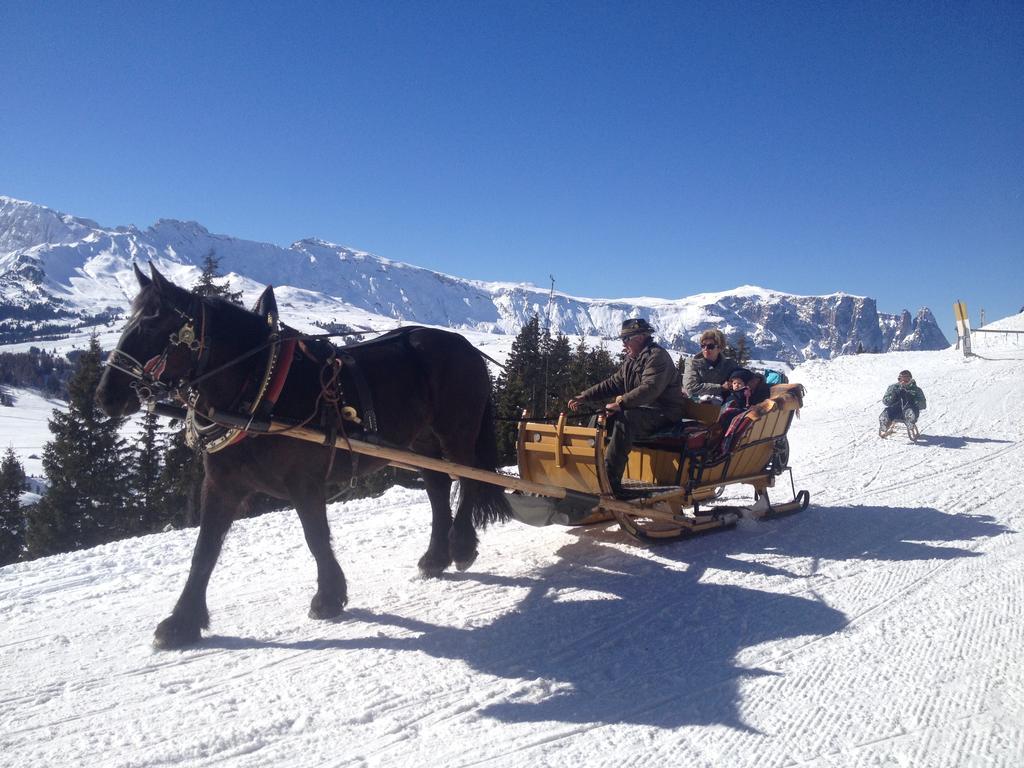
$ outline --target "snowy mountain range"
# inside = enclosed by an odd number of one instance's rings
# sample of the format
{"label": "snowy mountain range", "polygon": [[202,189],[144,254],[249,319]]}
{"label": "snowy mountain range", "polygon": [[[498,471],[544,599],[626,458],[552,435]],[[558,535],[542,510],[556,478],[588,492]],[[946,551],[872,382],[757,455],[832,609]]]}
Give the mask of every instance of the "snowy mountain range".
{"label": "snowy mountain range", "polygon": [[535,312],[555,331],[574,336],[614,338],[622,319],[640,314],[649,318],[666,346],[677,351],[695,352],[700,332],[718,326],[734,341],[742,334],[755,357],[791,362],[855,353],[944,349],[949,344],[929,308],[897,314],[879,313],[874,299],[839,293],[823,296],[799,296],[750,286],[670,300],[657,298],[591,299],[548,291],[529,284],[486,282],[459,278],[316,239],[299,240],[288,248],[211,233],[198,223],[163,219],[144,230],[131,226],[108,227],[31,203],[0,196],[0,343],[46,337],[90,325],[110,322],[125,312],[137,288],[131,269],[133,261],[151,261],[179,285],[194,285],[206,255],[213,254],[234,288],[254,297],[265,284],[274,284],[284,319],[317,325],[355,318],[366,327],[392,327],[395,320],[494,334],[515,334]]}

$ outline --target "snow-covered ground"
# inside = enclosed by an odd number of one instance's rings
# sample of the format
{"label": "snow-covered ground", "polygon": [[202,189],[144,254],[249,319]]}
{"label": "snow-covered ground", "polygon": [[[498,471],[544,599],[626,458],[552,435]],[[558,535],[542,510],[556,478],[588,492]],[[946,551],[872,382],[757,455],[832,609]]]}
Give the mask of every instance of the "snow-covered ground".
{"label": "snow-covered ground", "polygon": [[[807,385],[806,407],[790,433],[796,486],[811,492],[811,508],[792,517],[647,549],[637,545],[612,525],[583,529],[506,524],[483,533],[480,557],[470,571],[431,581],[418,578],[415,563],[427,543],[428,506],[420,492],[396,488],[380,498],[331,507],[334,545],[349,580],[350,603],[344,620],[324,624],[305,617],[316,574],[294,513],[279,513],[241,522],[232,530],[210,588],[211,630],[199,647],[181,652],[157,652],[149,646],[153,628],[170,611],[187,571],[194,530],[165,533],[0,569],[0,766],[652,766],[1024,766],[1024,449],[1024,350],[1009,342],[968,360],[955,350],[854,356],[803,364],[791,376]],[[899,435],[882,442],[876,434],[881,391],[906,366],[929,396],[918,445]]]}
{"label": "snow-covered ground", "polygon": [[43,472],[41,459],[44,445],[53,438],[48,426],[48,421],[55,409],[68,410],[65,402],[48,398],[36,391],[13,388],[5,388],[14,400],[14,407],[0,407],[0,453],[5,452],[8,447],[12,448],[22,464],[27,475],[31,477],[41,477]]}

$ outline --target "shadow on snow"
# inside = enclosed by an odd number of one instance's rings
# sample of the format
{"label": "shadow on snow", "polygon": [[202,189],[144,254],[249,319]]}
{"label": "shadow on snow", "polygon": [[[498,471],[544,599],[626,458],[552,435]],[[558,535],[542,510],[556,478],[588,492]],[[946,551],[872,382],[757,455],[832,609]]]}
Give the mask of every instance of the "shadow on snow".
{"label": "shadow on snow", "polygon": [[[360,609],[345,611],[348,619],[420,633],[414,638],[379,637],[282,643],[218,636],[207,637],[203,647],[408,650],[464,662],[482,673],[519,681],[519,691],[481,709],[483,714],[507,722],[632,723],[664,728],[717,723],[750,732],[739,716],[742,680],[781,672],[738,666],[734,658],[746,647],[800,637],[816,639],[844,629],[848,617],[814,597],[811,591],[824,583],[816,568],[821,561],[887,561],[940,560],[980,556],[969,549],[922,542],[963,542],[997,535],[1008,530],[989,516],[945,514],[933,508],[814,507],[797,516],[764,524],[745,524],[735,532],[654,547],[655,559],[603,544],[623,542],[625,535],[612,526],[573,530],[576,540],[559,549],[560,561],[532,577],[512,578],[485,574],[459,574],[446,577],[449,581],[470,581],[500,588],[526,588],[527,594],[517,608],[485,626],[464,628],[438,625],[391,613]],[[786,579],[779,592],[703,582],[702,578],[712,570]],[[799,573],[743,558],[759,555],[807,559]]]}
{"label": "shadow on snow", "polygon": [[922,433],[916,442],[917,445],[933,446],[952,449],[958,449],[966,447],[969,443],[1009,443],[1014,442],[1009,440],[1002,440],[990,438],[980,438],[960,436],[936,435],[931,435]]}

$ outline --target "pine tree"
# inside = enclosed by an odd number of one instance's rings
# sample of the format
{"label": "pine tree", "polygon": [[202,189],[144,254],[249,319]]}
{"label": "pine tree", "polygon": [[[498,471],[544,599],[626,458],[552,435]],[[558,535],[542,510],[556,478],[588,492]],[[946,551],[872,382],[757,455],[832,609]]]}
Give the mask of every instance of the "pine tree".
{"label": "pine tree", "polygon": [[543,361],[540,348],[541,336],[538,317],[534,315],[523,327],[514,341],[504,369],[497,379],[494,397],[497,415],[505,420],[497,420],[496,429],[499,455],[501,463],[510,463],[515,458],[518,435],[518,423],[510,418],[518,417],[523,409],[528,409],[531,415],[542,415],[543,410],[541,400],[543,393]]}
{"label": "pine tree", "polygon": [[574,350],[565,334],[558,334],[554,337],[540,331],[538,318],[534,316],[523,327],[515,339],[504,369],[493,385],[497,413],[500,417],[496,424],[500,461],[504,463],[514,463],[520,423],[516,419],[525,407],[533,418],[551,417],[564,410],[568,399],[595,383],[604,380],[620,367],[602,346],[589,350],[582,338]]}
{"label": "pine tree", "polygon": [[727,337],[725,344],[720,350],[720,354],[725,357],[736,361],[736,351],[734,347]]}
{"label": "pine tree", "polygon": [[617,362],[603,346],[599,346],[588,353],[587,364],[588,377],[589,385],[602,381],[610,376],[621,367],[623,354],[619,354],[619,359]]}
{"label": "pine tree", "polygon": [[242,305],[242,292],[231,292],[230,287],[230,280],[225,280],[223,285],[218,285],[213,279],[222,277],[219,271],[220,258],[216,257],[214,250],[210,250],[204,257],[201,274],[197,282],[192,288],[192,292],[198,295],[206,297],[220,297],[237,304]]}
{"label": "pine tree", "polygon": [[198,526],[199,518],[201,488],[204,476],[202,455],[186,444],[184,426],[178,426],[172,433],[169,439],[159,482],[165,493],[163,516],[169,522],[177,527]]}
{"label": "pine tree", "polygon": [[591,354],[586,345],[585,339],[581,336],[579,344],[573,350],[568,367],[568,396],[571,397],[579,393],[595,382],[592,379],[589,361]]}
{"label": "pine tree", "polygon": [[747,341],[744,333],[740,333],[737,338],[735,349],[735,356],[734,358],[738,366],[745,367],[751,358],[750,351],[747,346]]}
{"label": "pine tree", "polygon": [[23,555],[25,539],[25,517],[20,505],[20,496],[26,486],[26,474],[12,447],[8,447],[0,464],[0,566],[12,563],[20,559]]}
{"label": "pine tree", "polygon": [[142,430],[137,444],[134,450],[134,478],[132,484],[135,496],[127,533],[136,535],[158,531],[168,522],[166,509],[167,489],[162,482],[163,477],[161,458],[165,450],[165,443],[157,416],[149,411],[142,416]]}
{"label": "pine tree", "polygon": [[614,359],[604,346],[599,345],[592,349],[587,348],[585,343],[582,339],[573,352],[568,365],[570,372],[569,383],[565,399],[579,393],[593,385],[606,379],[621,368],[623,355],[619,355],[619,360]]}
{"label": "pine tree", "polygon": [[541,352],[544,369],[544,378],[540,411],[537,415],[553,414],[559,412],[569,397],[576,392],[571,389],[570,374],[572,351],[568,338],[559,332],[554,338],[546,330],[541,340]]}
{"label": "pine tree", "polygon": [[87,351],[78,358],[76,370],[68,384],[70,400],[67,413],[55,410],[48,424],[54,439],[43,448],[43,467],[49,481],[47,493],[29,514],[26,536],[29,555],[35,557],[92,546],[114,540],[125,533],[127,525],[126,514],[130,507],[131,499],[125,442],[118,433],[124,419],[108,417],[100,411],[94,399],[101,373],[101,352],[97,337],[93,334]]}

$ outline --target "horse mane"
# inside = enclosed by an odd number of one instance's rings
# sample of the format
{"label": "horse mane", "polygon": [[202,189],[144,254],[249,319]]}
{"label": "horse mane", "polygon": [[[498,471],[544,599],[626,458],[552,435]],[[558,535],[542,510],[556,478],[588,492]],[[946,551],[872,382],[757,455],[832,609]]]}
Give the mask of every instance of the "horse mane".
{"label": "horse mane", "polygon": [[141,287],[130,305],[131,314],[135,315],[141,310],[154,294],[156,290],[152,284]]}
{"label": "horse mane", "polygon": [[[188,303],[198,300],[214,309],[226,309],[248,315],[262,322],[264,315],[258,311],[266,299],[270,286],[265,290],[256,309],[252,310],[220,296],[205,296],[169,282],[169,287],[173,291],[172,295],[168,296],[165,288],[161,288],[154,282],[142,287],[131,303],[130,309],[133,315],[145,307],[154,297],[168,299],[180,309],[185,309]],[[276,316],[276,303],[273,303],[273,310]],[[269,301],[273,302],[273,297],[271,292]]]}
{"label": "horse mane", "polygon": [[415,331],[424,329],[424,326],[414,325],[409,325],[390,330],[374,338],[360,341],[352,344],[343,345],[346,350],[358,349],[370,347],[380,344],[391,342],[406,336]]}

